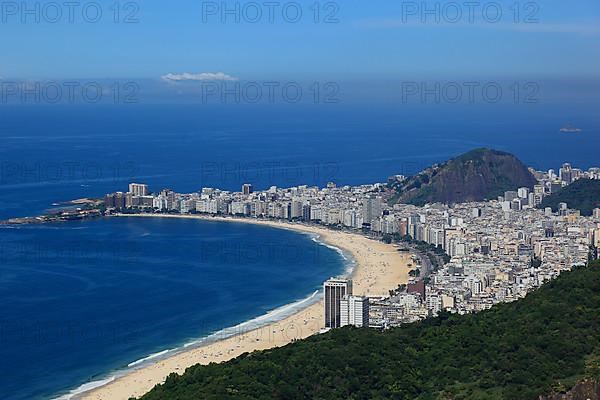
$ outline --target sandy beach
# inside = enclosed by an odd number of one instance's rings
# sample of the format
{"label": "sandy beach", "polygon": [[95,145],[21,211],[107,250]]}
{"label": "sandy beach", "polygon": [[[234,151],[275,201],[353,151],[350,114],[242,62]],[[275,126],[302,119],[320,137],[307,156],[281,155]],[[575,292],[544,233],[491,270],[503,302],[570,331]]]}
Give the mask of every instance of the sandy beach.
{"label": "sandy beach", "polygon": [[[323,303],[320,301],[278,322],[255,329],[246,329],[231,337],[182,352],[127,374],[99,388],[83,394],[80,398],[88,400],[125,400],[143,395],[156,385],[163,382],[171,372],[182,374],[191,365],[226,361],[245,353],[285,345],[296,339],[304,338],[319,332],[323,325]],[[213,221],[228,221],[232,223],[248,223],[318,234],[323,242],[342,249],[352,255],[356,263],[352,276],[354,294],[373,296],[387,295],[389,290],[408,281],[410,255],[405,252],[399,252],[394,246],[366,238],[358,234],[334,231],[318,227],[291,223],[248,219],[219,218],[190,215],[171,215],[142,214],[128,217],[203,219]]]}

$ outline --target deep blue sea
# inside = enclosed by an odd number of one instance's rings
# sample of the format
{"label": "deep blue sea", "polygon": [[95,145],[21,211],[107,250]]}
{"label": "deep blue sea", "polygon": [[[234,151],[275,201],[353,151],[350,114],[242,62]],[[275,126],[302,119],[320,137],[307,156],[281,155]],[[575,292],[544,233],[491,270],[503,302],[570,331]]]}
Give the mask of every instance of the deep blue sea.
{"label": "deep blue sea", "polygon": [[[323,185],[332,180],[339,185],[381,182],[392,174],[411,174],[430,164],[482,146],[513,152],[527,164],[541,169],[556,168],[566,161],[583,168],[599,166],[600,122],[597,103],[576,101],[556,95],[539,104],[495,104],[471,105],[409,104],[397,105],[355,101],[324,106],[311,104],[211,106],[190,104],[86,105],[3,105],[0,109],[0,218],[37,215],[66,200],[124,190],[131,181],[149,183],[153,191],[166,187],[188,193],[207,186],[235,190],[248,181],[261,190],[270,186]],[[102,377],[149,355],[167,350],[254,318],[312,294],[327,277],[344,272],[344,260],[336,251],[319,245],[306,235],[256,226],[182,220],[108,219],[55,225],[0,228],[0,385],[2,399],[46,399]],[[568,123],[585,130],[578,134],[560,133],[559,129]]]}
{"label": "deep blue sea", "polygon": [[91,380],[101,380],[106,372],[120,369],[135,361],[185,344],[257,317],[293,301],[307,298],[331,275],[343,273],[345,266],[339,252],[314,242],[309,236],[288,231],[244,224],[187,220],[114,218],[85,222],[0,229],[3,248],[0,284],[2,340],[0,346],[2,399],[30,399],[45,398]]}

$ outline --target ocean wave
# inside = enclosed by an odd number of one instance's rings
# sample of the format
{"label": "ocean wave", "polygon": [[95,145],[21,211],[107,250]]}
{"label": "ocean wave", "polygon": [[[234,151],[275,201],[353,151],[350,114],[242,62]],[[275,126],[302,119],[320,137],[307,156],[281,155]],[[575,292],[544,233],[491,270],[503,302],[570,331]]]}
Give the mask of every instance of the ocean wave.
{"label": "ocean wave", "polygon": [[0,229],[21,229],[21,226],[17,225],[12,225],[8,224],[6,225],[0,225]]}
{"label": "ocean wave", "polygon": [[79,396],[85,393],[98,388],[114,381],[117,377],[117,374],[112,376],[105,379],[99,380],[94,381],[83,384],[77,388],[68,393],[55,398],[52,400],[74,400]]}
{"label": "ocean wave", "polygon": [[330,249],[334,250],[340,254],[344,260],[348,260],[348,258],[345,253],[341,248],[334,246],[320,240],[320,237],[321,236],[317,235],[312,237],[312,240],[317,243],[321,245]]}
{"label": "ocean wave", "polygon": [[321,240],[319,234],[311,234],[311,240],[318,244],[333,250],[337,252],[343,259],[345,263],[345,270],[343,276],[346,277],[350,276],[353,273],[356,263],[354,259],[349,253],[342,249]]}
{"label": "ocean wave", "polygon": [[148,365],[192,349],[205,346],[251,330],[257,329],[282,320],[311,305],[319,301],[322,296],[322,290],[315,290],[312,294],[303,299],[294,302],[277,308],[270,311],[265,314],[232,327],[226,328],[216,332],[208,336],[186,343],[180,347],[161,351],[132,362],[128,364],[126,368],[114,372],[106,378],[86,383],[66,394],[54,398],[53,400],[75,400],[80,398],[85,393],[91,391],[108,384],[125,375]]}
{"label": "ocean wave", "polygon": [[[304,298],[274,309],[262,315],[234,326],[217,331],[205,337],[193,340],[177,348],[160,351],[127,364],[127,367],[114,372],[105,379],[93,381],[82,385],[65,395],[55,398],[54,400],[77,400],[85,393],[110,383],[119,378],[148,365],[195,348],[206,346],[213,343],[281,321],[319,301],[324,296],[321,288]],[[355,261],[353,257],[341,248],[332,245],[321,240],[319,234],[309,233],[311,240],[336,252],[343,258],[345,266],[344,276],[350,276],[355,266]]]}
{"label": "ocean wave", "polygon": [[232,327],[226,328],[216,332],[208,336],[185,344],[184,348],[189,348],[194,346],[198,347],[229,338],[238,334],[246,332],[266,326],[272,323],[280,321],[317,302],[322,296],[321,290],[315,290],[312,294],[305,298],[289,304],[280,307],[270,311],[263,315],[247,321]]}
{"label": "ocean wave", "polygon": [[151,360],[156,359],[176,349],[167,349],[169,350],[164,350],[150,355],[146,357],[140,359],[133,362],[129,363],[127,367],[130,368],[139,365],[148,361]]}

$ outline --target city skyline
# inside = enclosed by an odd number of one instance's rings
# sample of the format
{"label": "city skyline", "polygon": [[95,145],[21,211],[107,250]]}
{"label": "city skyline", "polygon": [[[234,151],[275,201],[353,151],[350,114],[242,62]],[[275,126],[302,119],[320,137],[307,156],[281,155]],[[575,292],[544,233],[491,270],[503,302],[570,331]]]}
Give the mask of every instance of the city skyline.
{"label": "city skyline", "polygon": [[[570,210],[568,203],[560,203],[556,212],[550,208],[538,209],[544,198],[581,179],[600,180],[600,168],[593,167],[586,171],[574,167],[569,163],[563,163],[559,170],[533,171],[538,184],[506,191],[496,199],[485,201],[473,201],[449,205],[436,203],[419,206],[404,204],[389,205],[384,199],[391,196],[383,191],[385,185],[380,183],[358,186],[337,186],[333,182],[322,188],[303,185],[289,188],[271,187],[264,191],[253,191],[250,184],[243,184],[240,192],[222,191],[216,188],[204,188],[197,193],[184,195],[168,190],[153,195],[133,196],[131,192],[106,196],[105,205],[116,212],[127,211],[211,215],[215,217],[230,217],[281,220],[344,229],[399,243],[415,241],[432,246],[429,250],[407,246],[413,251],[412,260],[416,264],[404,289],[391,290],[389,296],[354,296],[351,281],[346,277],[331,278],[323,283],[324,330],[348,326],[386,328],[438,315],[442,311],[463,314],[485,310],[500,302],[515,301],[572,267],[585,265],[592,256],[591,249],[600,249],[600,207],[595,208],[591,216],[582,216],[579,210]],[[440,263],[437,255],[431,258],[439,248],[448,259]],[[389,178],[394,181],[404,181],[408,177],[397,175]],[[139,190],[139,185],[133,184],[131,188]]]}

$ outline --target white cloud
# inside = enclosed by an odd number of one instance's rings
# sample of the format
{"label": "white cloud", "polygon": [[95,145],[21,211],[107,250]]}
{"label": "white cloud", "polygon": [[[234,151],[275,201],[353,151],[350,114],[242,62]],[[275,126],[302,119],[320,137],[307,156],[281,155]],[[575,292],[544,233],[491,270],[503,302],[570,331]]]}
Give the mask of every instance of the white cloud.
{"label": "white cloud", "polygon": [[198,81],[237,81],[238,78],[228,75],[222,72],[212,73],[208,72],[198,73],[188,73],[186,72],[177,74],[169,73],[165,75],[161,76],[161,79],[168,82]]}

